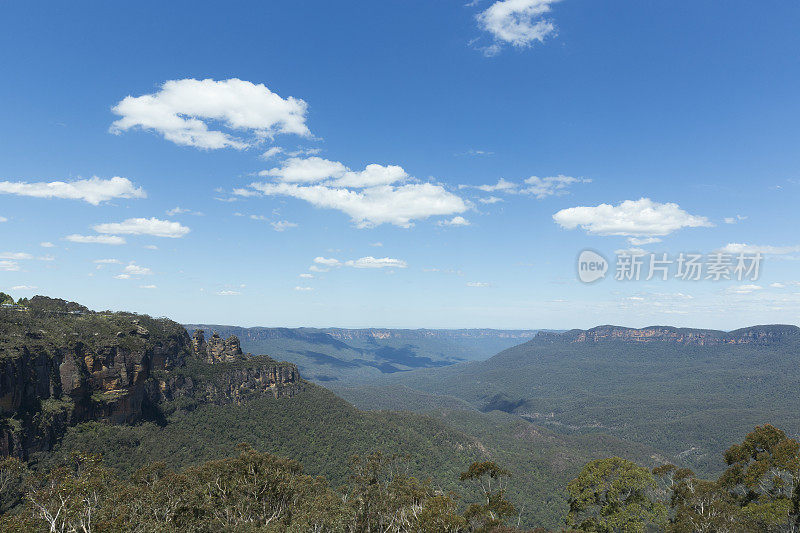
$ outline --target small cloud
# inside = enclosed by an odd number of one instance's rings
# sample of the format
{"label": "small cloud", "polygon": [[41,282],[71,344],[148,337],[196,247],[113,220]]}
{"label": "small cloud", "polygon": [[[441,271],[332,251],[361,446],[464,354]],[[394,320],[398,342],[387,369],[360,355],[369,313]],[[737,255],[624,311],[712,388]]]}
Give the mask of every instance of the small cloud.
{"label": "small cloud", "polygon": [[290,228],[298,227],[298,224],[284,220],[273,222],[270,223],[274,230],[278,232],[282,232]]}
{"label": "small cloud", "polygon": [[283,149],[280,147],[272,147],[262,153],[260,157],[263,159],[269,159],[276,156],[283,152]]}
{"label": "small cloud", "polygon": [[0,216],[0,223],[3,223],[8,221],[9,219],[6,217]]}
{"label": "small cloud", "polygon": [[734,294],[750,294],[756,291],[764,289],[763,287],[758,285],[752,284],[746,284],[727,289],[727,292]]}
{"label": "small cloud", "polygon": [[124,272],[132,276],[137,276],[152,275],[153,273],[151,269],[146,267],[141,266],[131,262],[124,268]]}
{"label": "small cloud", "polygon": [[350,260],[346,261],[345,265],[350,267],[362,269],[367,268],[407,268],[407,263],[402,260],[387,257],[381,258],[376,258],[371,256],[367,256],[356,260]]}
{"label": "small cloud", "polygon": [[144,248],[150,250],[158,250],[158,246],[154,245],[150,244],[152,245],[145,245]]}
{"label": "small cloud", "polygon": [[152,285],[140,285],[139,288],[143,289],[147,289],[151,290],[153,289],[157,289],[157,287],[158,286],[150,284]]}
{"label": "small cloud", "polygon": [[309,267],[309,271],[315,272],[322,273],[328,272],[331,269],[327,268],[323,268],[316,265],[313,265]]}
{"label": "small cloud", "polygon": [[51,242],[44,241],[46,242],[40,242],[40,246],[46,248],[52,248],[56,246]]}
{"label": "small cloud", "polygon": [[451,219],[437,222],[439,226],[469,226],[470,222],[462,216],[456,216]]}
{"label": "small cloud", "polygon": [[114,276],[114,278],[124,280],[130,279],[132,277],[128,274],[118,274]]}
{"label": "small cloud", "polygon": [[315,275],[307,273],[301,273],[303,274],[299,274],[300,279],[301,278],[308,279],[313,279]]}
{"label": "small cloud", "polygon": [[203,213],[189,209],[178,207],[170,209],[165,212],[168,216],[173,216],[183,214],[189,214],[197,216],[203,216]]}
{"label": "small cloud", "polygon": [[222,296],[234,296],[241,295],[241,291],[229,290],[221,290],[216,292],[217,295]]}
{"label": "small cloud", "polygon": [[784,288],[787,286],[783,283],[777,282],[775,282],[768,285],[772,288]]}
{"label": "small cloud", "polygon": [[752,254],[759,253],[767,255],[784,255],[800,252],[800,246],[781,246],[759,245],[751,245],[743,243],[729,243],[720,249],[721,252],[732,254]]}
{"label": "small cloud", "polygon": [[19,260],[26,260],[33,259],[33,256],[31,254],[22,252],[0,252],[0,259]]}
{"label": "small cloud", "polygon": [[468,287],[481,288],[490,287],[491,285],[490,283],[482,282],[467,282],[466,285]]}
{"label": "small cloud", "polygon": [[503,199],[495,196],[490,196],[486,198],[480,198],[477,200],[481,203],[486,204],[493,204],[505,201]]}
{"label": "small cloud", "polygon": [[36,258],[37,260],[44,261],[49,261],[47,262],[53,261],[55,260],[55,256],[50,255],[46,255],[44,256],[40,256]]}
{"label": "small cloud", "polygon": [[630,245],[637,246],[641,246],[661,242],[662,239],[655,237],[648,237],[642,238],[634,237],[630,237],[627,239]]}
{"label": "small cloud", "polygon": [[124,238],[114,235],[97,235],[89,236],[74,234],[65,237],[65,240],[76,243],[91,244],[121,245],[125,244],[126,242]]}
{"label": "small cloud", "polygon": [[122,264],[120,263],[122,262],[117,259],[100,259],[92,261],[97,264]]}
{"label": "small cloud", "polygon": [[383,243],[381,242],[373,242],[375,243],[371,243],[370,246],[375,247],[383,247]]}
{"label": "small cloud", "polygon": [[295,286],[294,290],[299,291],[313,291],[313,289],[312,287],[300,286]]}
{"label": "small cloud", "polygon": [[34,290],[38,288],[39,287],[28,285],[19,285],[11,287],[13,288],[11,289],[17,291],[21,291]]}
{"label": "small cloud", "polygon": [[313,260],[314,263],[330,267],[333,266],[339,266],[342,264],[339,260],[332,258],[319,257],[315,257]]}
{"label": "small cloud", "polygon": [[154,217],[149,218],[130,218],[122,222],[99,224],[92,227],[97,233],[111,234],[148,235],[167,238],[180,238],[191,232],[189,228],[177,222],[158,219]]}
{"label": "small cloud", "polygon": [[80,200],[95,205],[114,199],[146,198],[146,192],[141,188],[137,188],[130,180],[120,177],[114,177],[106,180],[97,177],[69,182],[56,181],[52,182],[39,182],[33,183],[4,181],[0,183],[0,194],[5,194],[41,198],[54,198]]}
{"label": "small cloud", "polygon": [[0,271],[20,271],[21,269],[19,265],[16,261],[6,260],[0,260]]}

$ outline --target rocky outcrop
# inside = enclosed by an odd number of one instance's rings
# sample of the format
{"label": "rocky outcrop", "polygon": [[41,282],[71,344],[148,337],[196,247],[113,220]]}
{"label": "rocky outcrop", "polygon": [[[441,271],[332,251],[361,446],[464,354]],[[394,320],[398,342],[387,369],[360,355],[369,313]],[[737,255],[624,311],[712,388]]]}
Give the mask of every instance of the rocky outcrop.
{"label": "rocky outcrop", "polygon": [[590,343],[615,341],[622,342],[665,342],[693,346],[709,346],[739,344],[750,344],[767,345],[792,340],[800,341],[800,328],[795,326],[779,325],[755,326],[729,332],[709,330],[655,326],[638,329],[607,325],[585,330],[572,330],[562,333],[540,332],[534,339],[539,342],[555,342]]}
{"label": "rocky outcrop", "polygon": [[133,423],[158,414],[164,402],[189,398],[195,403],[235,403],[254,396],[290,397],[304,388],[296,366],[263,356],[254,357],[243,354],[237,337],[225,339],[214,333],[207,344],[200,330],[191,337],[183,327],[173,321],[126,313],[94,313],[76,304],[40,297],[30,301],[35,305],[24,312],[16,310],[0,310],[0,456],[14,455],[25,459],[32,452],[51,449],[70,425],[92,420],[114,423]]}

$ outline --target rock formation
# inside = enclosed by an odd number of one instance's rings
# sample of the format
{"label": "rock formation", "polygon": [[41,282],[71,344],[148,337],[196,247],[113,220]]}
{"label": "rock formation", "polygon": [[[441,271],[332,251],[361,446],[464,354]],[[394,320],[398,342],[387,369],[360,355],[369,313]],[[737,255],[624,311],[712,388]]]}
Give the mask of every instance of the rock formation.
{"label": "rock formation", "polygon": [[303,383],[294,364],[278,362],[266,356],[244,356],[237,338],[222,339],[214,334],[207,345],[200,330],[191,337],[183,327],[173,321],[126,313],[63,312],[60,302],[38,296],[25,311],[0,309],[0,456],[14,455],[25,459],[33,451],[49,450],[71,425],[92,420],[100,420],[112,423],[134,423],[165,409],[173,409],[168,403],[178,398],[191,399],[190,406],[209,402],[220,404],[235,402],[265,394],[276,397],[292,396],[303,389]]}

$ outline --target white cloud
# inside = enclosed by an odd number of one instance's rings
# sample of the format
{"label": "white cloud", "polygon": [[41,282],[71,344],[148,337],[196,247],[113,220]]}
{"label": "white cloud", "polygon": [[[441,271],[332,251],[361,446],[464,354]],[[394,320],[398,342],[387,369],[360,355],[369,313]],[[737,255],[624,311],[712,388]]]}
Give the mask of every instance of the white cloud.
{"label": "white cloud", "polygon": [[10,289],[15,290],[25,291],[30,290],[34,290],[38,288],[37,286],[23,285],[16,285],[18,286],[14,286]]}
{"label": "white cloud", "polygon": [[[112,124],[110,131],[115,134],[137,128],[159,132],[166,139],[177,144],[205,149],[219,149],[227,147],[244,149],[279,133],[310,136],[306,123],[307,104],[302,100],[290,97],[284,99],[271,91],[264,85],[233,78],[224,81],[187,79],[166,81],[158,92],[137,97],[128,96],[112,108],[113,113],[122,116]],[[237,137],[219,130],[209,129],[209,123],[220,123],[230,130],[253,134],[248,138]]]}
{"label": "white cloud", "polygon": [[726,217],[723,219],[726,224],[734,224],[740,221],[745,220],[748,218],[747,216],[739,215],[738,214],[734,217]]}
{"label": "white cloud", "polygon": [[194,210],[178,207],[170,209],[165,212],[168,216],[173,216],[183,214],[189,214],[197,216],[203,216],[203,213],[198,211],[192,211]]}
{"label": "white cloud", "polygon": [[152,285],[140,285],[139,288],[144,289],[157,289],[157,287],[158,286],[150,284]]}
{"label": "white cloud", "polygon": [[33,259],[33,255],[28,253],[20,252],[0,252],[0,259],[17,260],[26,260]]}
{"label": "white cloud", "polygon": [[16,261],[8,260],[0,260],[0,271],[17,271],[21,270],[20,266]]}
{"label": "white cloud", "polygon": [[524,194],[530,194],[534,196],[538,199],[542,199],[549,196],[566,194],[569,186],[576,183],[590,183],[591,179],[578,178],[562,175],[547,177],[541,178],[537,176],[532,176],[524,181],[527,186],[523,188],[519,191]]}
{"label": "white cloud", "polygon": [[217,295],[222,296],[232,296],[241,295],[241,291],[229,290],[221,290],[216,292]]}
{"label": "white cloud", "polygon": [[139,235],[149,235],[168,238],[179,238],[184,236],[189,233],[190,229],[177,222],[162,220],[153,217],[151,218],[131,218],[119,223],[106,223],[93,226],[93,229],[99,233],[109,234],[111,233]]}
{"label": "white cloud", "polygon": [[367,256],[354,260],[349,260],[344,263],[346,266],[363,269],[366,268],[407,268],[407,263],[402,260],[387,257],[381,258],[376,258],[371,256]]}
{"label": "white cloud", "polygon": [[258,215],[252,214],[248,216],[250,217],[249,218],[253,220],[269,220],[267,219],[269,218],[264,215]]}
{"label": "white cloud", "polygon": [[321,273],[327,272],[331,269],[327,268],[323,268],[315,265],[313,265],[309,267],[309,271]]}
{"label": "white cloud", "polygon": [[270,224],[275,231],[281,232],[287,229],[296,227],[299,225],[290,221],[282,220],[281,221],[271,222]]}
{"label": "white cloud", "polygon": [[144,248],[150,250],[158,250],[158,247],[155,245],[145,245]]}
{"label": "white cloud", "polygon": [[491,285],[490,283],[482,282],[468,282],[467,281],[466,286],[476,288],[481,288],[490,287]]}
{"label": "white cloud", "polygon": [[545,38],[555,33],[555,27],[552,21],[544,17],[551,11],[551,5],[558,0],[500,0],[493,3],[489,8],[476,16],[479,26],[493,36],[494,44],[484,49],[485,55],[490,56],[497,54],[505,43],[520,48],[530,47],[534,41],[543,42]]}
{"label": "white cloud", "polygon": [[583,228],[588,234],[605,235],[638,236],[663,236],[685,227],[708,227],[713,226],[706,217],[691,215],[674,203],[657,203],[645,197],[638,200],[627,200],[615,206],[608,204],[601,204],[597,206],[583,206],[564,209],[553,215],[555,222],[566,229]]}
{"label": "white cloud", "polygon": [[383,243],[381,242],[373,242],[375,243],[370,243],[370,246],[375,247],[383,247]]}
{"label": "white cloud", "polygon": [[655,237],[646,237],[642,238],[636,237],[630,237],[627,239],[630,245],[637,246],[641,246],[661,242],[662,239]]}
{"label": "white cloud", "polygon": [[306,273],[303,273],[299,275],[300,278],[309,279],[313,279],[314,277],[314,275]]}
{"label": "white cloud", "polygon": [[141,276],[154,274],[150,268],[140,266],[132,262],[124,267],[124,272],[132,276]]}
{"label": "white cloud", "polygon": [[469,226],[470,222],[462,216],[456,216],[451,219],[447,220],[440,221],[437,225],[444,226]]}
{"label": "white cloud", "polygon": [[783,255],[795,253],[800,253],[800,246],[787,246],[751,245],[743,243],[729,243],[720,249],[721,252],[733,254],[751,254],[760,253],[766,255]]}
{"label": "white cloud", "polygon": [[358,191],[321,185],[301,186],[285,183],[254,183],[250,186],[266,195],[275,196],[288,196],[304,200],[318,207],[335,209],[346,213],[359,228],[373,227],[387,222],[402,227],[411,227],[413,220],[422,219],[437,215],[450,215],[466,211],[468,207],[462,198],[447,191],[441,186],[428,183],[373,187]]}
{"label": "white cloud", "polygon": [[299,291],[313,291],[313,289],[312,287],[302,286],[295,286],[294,290]]}
{"label": "white cloud", "polygon": [[340,162],[314,156],[305,158],[292,157],[283,161],[282,166],[260,172],[259,175],[275,177],[286,183],[312,183],[332,180],[327,185],[339,187],[359,188],[381,186],[403,181],[409,177],[402,167],[394,165],[385,166],[377,164],[368,164],[363,171],[353,171]]}
{"label": "white cloud", "polygon": [[518,187],[516,183],[500,178],[496,185],[491,185],[487,184],[474,186],[470,185],[460,185],[459,188],[474,188],[486,192],[496,192],[500,191],[505,192],[516,192]]}
{"label": "white cloud", "polygon": [[105,180],[97,177],[93,177],[88,179],[65,182],[60,181],[48,182],[36,182],[32,183],[4,181],[0,183],[0,194],[9,194],[41,198],[53,198],[82,200],[94,205],[117,198],[146,198],[146,192],[141,188],[137,188],[128,178],[114,177]]}
{"label": "white cloud", "polygon": [[479,202],[485,204],[493,204],[501,202],[505,201],[504,200],[498,197],[495,196],[491,196],[487,198],[482,198],[478,199]]}
{"label": "white cloud", "polygon": [[125,239],[121,237],[113,235],[95,235],[89,236],[74,234],[65,237],[66,241],[77,243],[98,244],[121,245],[126,243]]}
{"label": "white cloud", "polygon": [[121,261],[120,261],[116,259],[97,259],[99,260],[94,260],[93,263],[95,263],[98,270],[103,268],[105,265],[114,264],[121,264]]}
{"label": "white cloud", "polygon": [[747,284],[729,288],[727,292],[734,294],[750,294],[756,291],[764,289],[763,287],[758,285],[752,284]]}
{"label": "white cloud", "polygon": [[269,170],[261,171],[258,175],[276,177],[285,182],[301,182],[305,183],[316,182],[343,175],[348,169],[344,164],[315,156],[307,158],[290,158],[283,161],[281,167],[276,167]]}
{"label": "white cloud", "polygon": [[46,248],[52,248],[56,246],[51,242],[42,242],[41,241],[40,246]]}
{"label": "white cloud", "polygon": [[783,283],[777,282],[775,282],[768,285],[772,288],[784,288],[787,286]]}
{"label": "white cloud", "polygon": [[8,218],[6,217],[0,216],[0,223],[3,223],[8,221]]}
{"label": "white cloud", "polygon": [[121,273],[123,274],[118,274],[113,277],[116,279],[131,279],[131,275],[129,274]]}
{"label": "white cloud", "polygon": [[262,153],[260,157],[264,159],[269,159],[278,155],[283,152],[283,148],[279,147],[272,147],[268,149],[263,153]]}
{"label": "white cloud", "polygon": [[319,264],[326,266],[341,266],[341,262],[338,260],[333,258],[317,257],[313,260],[314,263]]}
{"label": "white cloud", "polygon": [[37,260],[44,261],[54,261],[55,259],[55,257],[51,255],[46,255],[44,256],[40,256],[36,258]]}

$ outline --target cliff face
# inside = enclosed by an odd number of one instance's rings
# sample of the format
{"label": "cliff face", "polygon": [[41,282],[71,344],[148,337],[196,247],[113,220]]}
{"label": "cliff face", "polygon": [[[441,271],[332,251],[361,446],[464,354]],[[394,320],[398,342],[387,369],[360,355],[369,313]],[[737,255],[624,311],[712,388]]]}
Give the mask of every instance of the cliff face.
{"label": "cliff face", "polygon": [[205,402],[228,403],[263,394],[279,397],[291,396],[303,389],[303,383],[294,365],[277,362],[266,356],[250,357],[243,355],[237,338],[222,339],[215,334],[206,345],[202,333],[191,338],[183,327],[172,321],[125,313],[95,313],[75,304],[38,297],[31,300],[29,309],[0,310],[0,456],[12,455],[25,458],[32,452],[50,449],[70,425],[91,420],[101,420],[113,423],[132,423],[157,413],[165,402],[178,398],[191,398],[195,404]]}
{"label": "cliff face", "polygon": [[557,342],[590,343],[616,341],[627,342],[668,342],[685,345],[702,346],[745,344],[767,345],[793,339],[800,340],[800,327],[781,325],[756,326],[727,332],[721,331],[655,326],[638,329],[607,325],[585,330],[572,330],[562,333],[539,332],[535,339],[540,342]]}

